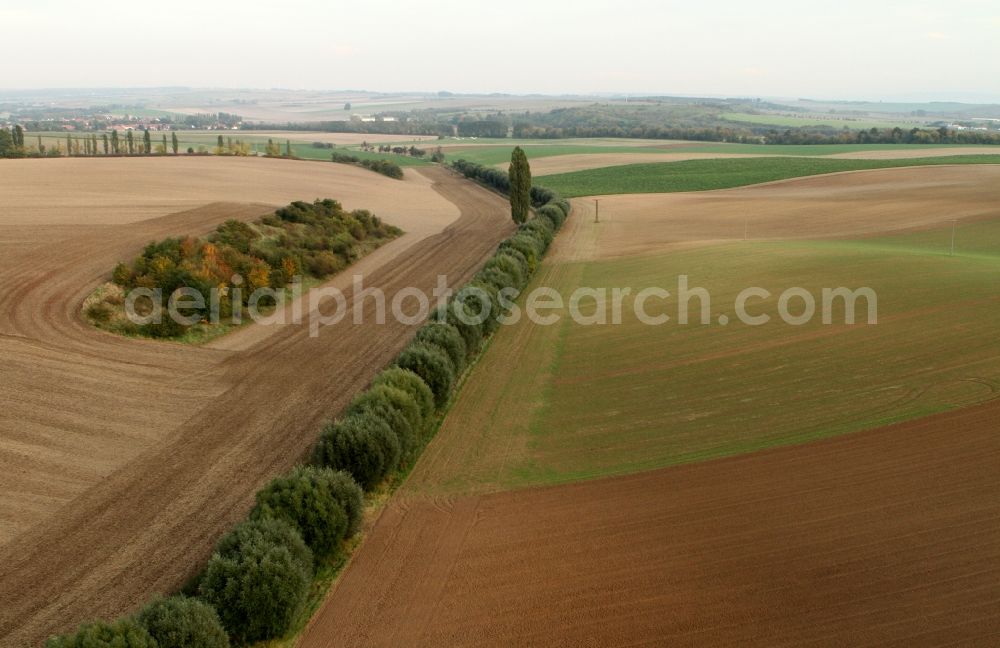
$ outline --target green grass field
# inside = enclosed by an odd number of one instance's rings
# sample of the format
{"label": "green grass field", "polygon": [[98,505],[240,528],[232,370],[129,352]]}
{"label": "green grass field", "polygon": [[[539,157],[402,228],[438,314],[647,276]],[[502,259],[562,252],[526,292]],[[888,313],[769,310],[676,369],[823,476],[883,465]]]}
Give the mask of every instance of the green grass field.
{"label": "green grass field", "polygon": [[[524,151],[529,159],[578,154],[633,153],[639,154],[646,153],[665,153],[665,149],[638,146],[589,145],[574,144],[523,144]],[[485,165],[491,165],[509,163],[514,145],[504,146],[482,146],[467,150],[453,151],[444,150],[450,160],[463,159]]]}
{"label": "green grass field", "polygon": [[[458,430],[435,475],[414,480],[415,490],[468,492],[564,482],[662,467],[812,440],[913,418],[989,399],[1000,386],[1000,349],[994,337],[1000,287],[1000,220],[959,227],[956,257],[948,256],[951,227],[857,241],[734,243],[633,258],[545,265],[535,285],[550,285],[566,296],[579,286],[641,288],[660,285],[674,294],[668,301],[652,300],[646,310],[671,315],[671,321],[658,327],[640,323],[626,297],[621,325],[581,325],[566,318],[552,327],[523,322],[501,329],[442,430]],[[780,322],[777,309],[778,295],[790,286],[808,289],[821,309],[821,288],[870,286],[878,294],[878,324],[845,326],[842,302],[832,310],[833,325],[823,325],[819,316],[801,327]],[[692,324],[676,323],[677,275],[690,275],[690,285],[709,289],[711,324],[701,325],[697,299],[692,302]],[[753,327],[736,321],[735,295],[750,285],[771,290],[771,299],[751,301],[750,312],[772,316],[769,324]],[[859,321],[864,322],[867,310],[859,301]],[[586,301],[581,311],[593,312],[593,301]],[[719,325],[719,315],[729,316],[729,325]]]}
{"label": "green grass field", "polygon": [[835,128],[846,128],[854,130],[875,128],[884,129],[891,129],[897,126],[906,129],[925,126],[926,122],[906,121],[895,121],[864,119],[839,119],[834,116],[818,114],[814,116],[809,115],[793,116],[769,114],[735,113],[724,113],[719,116],[727,121],[763,125],[769,125],[789,128],[815,126]]}
{"label": "green grass field", "polygon": [[1000,155],[964,155],[890,160],[865,160],[781,157],[715,159],[613,166],[561,174],[546,175],[541,183],[567,197],[633,193],[658,193],[723,189],[791,178],[838,172],[916,166],[967,164],[1000,164]]}

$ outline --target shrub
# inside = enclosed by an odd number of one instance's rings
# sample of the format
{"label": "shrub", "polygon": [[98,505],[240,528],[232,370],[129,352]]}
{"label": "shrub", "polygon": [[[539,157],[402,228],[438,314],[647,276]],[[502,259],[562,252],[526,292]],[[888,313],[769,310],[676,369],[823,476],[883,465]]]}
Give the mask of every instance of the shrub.
{"label": "shrub", "polygon": [[538,239],[541,243],[542,247],[541,252],[544,253],[548,248],[554,237],[554,230],[552,225],[547,219],[541,218],[536,218],[520,226],[519,233],[528,234]]}
{"label": "shrub", "polygon": [[351,493],[350,477],[327,468],[305,467],[299,466],[286,475],[277,478],[257,494],[257,503],[251,514],[251,519],[277,519],[286,521],[298,531],[317,562],[335,552],[349,533],[356,531],[362,511],[360,490],[355,484]]}
{"label": "shrub", "polygon": [[415,373],[397,366],[393,366],[386,369],[376,376],[373,382],[373,386],[385,385],[399,389],[409,394],[417,404],[420,409],[423,421],[422,428],[428,423],[433,415],[435,409],[433,393],[428,385]]}
{"label": "shrub", "polygon": [[246,532],[238,535],[225,553],[217,552],[211,557],[199,586],[199,596],[215,608],[223,625],[235,643],[245,643],[278,637],[286,633],[304,603],[312,581],[311,565],[303,566],[301,556],[310,554],[296,531],[290,536],[298,541],[291,545],[276,541],[267,534]]}
{"label": "shrub", "polygon": [[111,306],[103,301],[94,302],[94,303],[87,307],[86,312],[86,316],[92,321],[98,323],[107,323],[111,318],[114,312]]}
{"label": "shrub", "polygon": [[314,464],[348,472],[363,489],[369,491],[378,485],[398,466],[401,452],[398,438],[386,422],[376,416],[352,415],[336,423],[325,426],[314,452]]}
{"label": "shrub", "polygon": [[[405,417],[414,433],[418,433],[422,431],[426,422],[424,414],[420,405],[414,397],[411,392],[388,383],[375,383],[352,403],[352,407],[362,407],[368,401],[388,403]],[[427,393],[432,402],[433,397],[428,388]],[[421,385],[426,388],[425,384],[420,380]]]}
{"label": "shrub", "polygon": [[492,266],[483,269],[474,276],[473,281],[479,283],[487,285],[498,291],[510,287],[517,288],[518,284],[512,276],[496,267]]}
{"label": "shrub", "polygon": [[565,220],[566,216],[561,209],[553,204],[549,204],[542,207],[536,211],[537,218],[547,220],[551,225],[554,231],[560,229]]}
{"label": "shrub", "polygon": [[457,307],[462,313],[469,311],[462,302],[456,307],[453,300],[446,305],[435,310],[431,317],[432,320],[446,322],[457,328],[465,343],[468,360],[473,358],[481,348],[483,337],[482,325],[473,323],[468,323],[468,319],[464,321],[458,316]]}
{"label": "shrub", "polygon": [[526,277],[530,277],[535,272],[540,255],[538,248],[537,241],[519,232],[519,233],[503,241],[500,245],[500,251],[512,250],[522,255],[525,259],[527,266],[527,272]]}
{"label": "shrub", "polygon": [[175,596],[170,598],[154,600],[139,612],[136,619],[147,631],[154,640],[159,648],[229,648],[228,637],[214,608],[206,603],[197,599],[184,596]]}
{"label": "shrub", "polygon": [[518,288],[523,288],[526,284],[527,274],[527,269],[526,264],[522,264],[523,255],[514,256],[513,250],[508,249],[497,253],[484,265],[484,270],[495,268],[509,276],[512,282],[510,286]]}
{"label": "shrub", "polygon": [[46,648],[157,648],[156,642],[146,629],[133,619],[121,619],[113,623],[97,622],[82,625],[74,634],[51,638],[46,643]]}
{"label": "shrub", "polygon": [[473,281],[461,288],[456,296],[455,302],[460,303],[471,317],[481,321],[480,327],[482,336],[487,336],[498,328],[501,308],[498,295],[499,289],[487,283]]}
{"label": "shrub", "polygon": [[398,366],[412,371],[422,378],[432,390],[438,407],[443,406],[448,400],[455,377],[451,362],[445,352],[436,347],[420,342],[415,342],[410,345],[401,353],[396,362]]}
{"label": "shrub", "polygon": [[457,328],[446,322],[430,321],[419,329],[415,338],[418,341],[437,347],[446,353],[452,364],[453,371],[456,376],[460,375],[465,367],[467,352],[465,342]]}
{"label": "shrub", "polygon": [[570,202],[565,199],[559,199],[551,202],[552,205],[558,208],[562,211],[564,216],[564,220],[569,216],[572,208]]}
{"label": "shrub", "polygon": [[347,416],[372,416],[381,419],[388,424],[399,440],[401,457],[404,462],[412,458],[412,453],[417,448],[422,428],[423,418],[416,403],[410,395],[398,389],[384,385],[380,385],[367,390],[353,400],[346,412]]}
{"label": "shrub", "polygon": [[235,556],[243,545],[259,542],[281,545],[287,547],[296,563],[308,570],[312,570],[313,562],[313,556],[311,551],[306,545],[298,531],[287,522],[276,519],[261,519],[257,520],[246,520],[234,528],[222,538],[216,548],[215,553],[224,556]]}
{"label": "shrub", "polygon": [[537,206],[543,205],[558,198],[556,194],[553,190],[538,186],[531,186],[530,195],[532,205]]}

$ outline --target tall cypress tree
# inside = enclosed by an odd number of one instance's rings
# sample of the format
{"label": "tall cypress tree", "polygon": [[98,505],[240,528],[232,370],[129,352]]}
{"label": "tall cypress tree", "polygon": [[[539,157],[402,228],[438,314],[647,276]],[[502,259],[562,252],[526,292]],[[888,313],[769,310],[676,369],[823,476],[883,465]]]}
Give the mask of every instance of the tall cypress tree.
{"label": "tall cypress tree", "polygon": [[147,127],[144,131],[143,141],[144,145],[144,150],[147,155],[152,153],[150,132]]}
{"label": "tall cypress tree", "polygon": [[171,141],[173,154],[176,155],[178,154],[179,144],[178,138],[176,132],[172,132]]}
{"label": "tall cypress tree", "polygon": [[0,127],[0,157],[7,157],[12,155],[14,148],[15,137],[6,129],[8,128]]}
{"label": "tall cypress tree", "polygon": [[134,153],[134,137],[133,130],[130,129],[126,131],[126,143],[129,156]]}
{"label": "tall cypress tree", "polygon": [[527,219],[530,206],[531,175],[529,163],[523,150],[518,146],[513,149],[509,171],[511,214],[515,223],[524,223]]}

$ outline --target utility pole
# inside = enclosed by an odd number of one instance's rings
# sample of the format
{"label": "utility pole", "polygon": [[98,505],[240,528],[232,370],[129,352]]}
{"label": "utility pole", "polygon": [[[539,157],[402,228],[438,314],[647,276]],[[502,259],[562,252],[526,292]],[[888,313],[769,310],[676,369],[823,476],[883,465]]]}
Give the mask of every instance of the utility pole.
{"label": "utility pole", "polygon": [[599,199],[594,199],[595,205],[595,223],[599,223]]}
{"label": "utility pole", "polygon": [[953,226],[952,228],[951,245],[950,256],[954,256],[955,252],[955,243],[956,231],[958,219],[953,219],[952,222]]}

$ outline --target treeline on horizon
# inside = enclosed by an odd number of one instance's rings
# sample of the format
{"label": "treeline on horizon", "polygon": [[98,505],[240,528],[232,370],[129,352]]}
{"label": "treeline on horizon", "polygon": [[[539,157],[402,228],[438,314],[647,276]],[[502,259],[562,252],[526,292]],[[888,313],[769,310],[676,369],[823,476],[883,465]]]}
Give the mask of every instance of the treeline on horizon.
{"label": "treeline on horizon", "polygon": [[369,134],[458,136],[462,137],[505,138],[509,136],[526,139],[600,138],[668,139],[755,144],[1000,144],[1000,131],[951,129],[945,126],[935,127],[853,129],[848,127],[810,126],[784,128],[762,125],[745,124],[736,125],[719,117],[720,111],[736,109],[735,105],[682,102],[677,104],[665,104],[631,106],[599,104],[540,112],[497,113],[485,116],[464,114],[453,115],[427,110],[408,113],[385,113],[396,121],[324,121],[308,123],[271,123],[245,124],[244,128],[265,130],[284,129]]}

